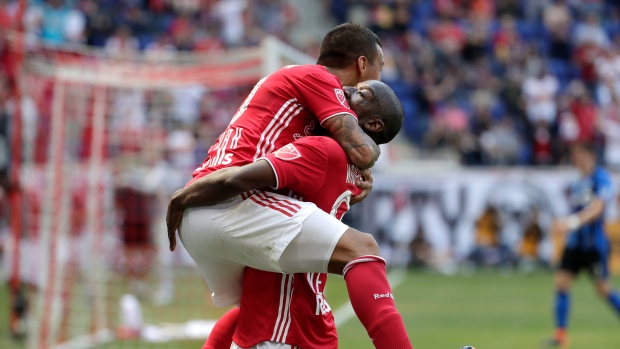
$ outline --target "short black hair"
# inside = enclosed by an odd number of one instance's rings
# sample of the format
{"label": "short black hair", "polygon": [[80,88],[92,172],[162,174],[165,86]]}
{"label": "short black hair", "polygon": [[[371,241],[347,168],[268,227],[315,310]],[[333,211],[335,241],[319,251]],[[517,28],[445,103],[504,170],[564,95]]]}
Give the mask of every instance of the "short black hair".
{"label": "short black hair", "polygon": [[387,84],[377,81],[372,84],[374,95],[372,102],[373,104],[373,114],[381,119],[384,124],[383,130],[379,132],[368,132],[368,135],[378,144],[384,144],[390,142],[401,130],[404,120],[404,109],[401,102],[392,89]]}
{"label": "short black hair", "polygon": [[378,36],[369,29],[361,25],[352,23],[344,23],[333,28],[326,34],[321,44],[320,53],[317,64],[332,68],[340,69],[345,68],[356,62],[360,56],[365,56],[372,65],[377,58],[378,54],[377,44],[380,48],[382,45]]}

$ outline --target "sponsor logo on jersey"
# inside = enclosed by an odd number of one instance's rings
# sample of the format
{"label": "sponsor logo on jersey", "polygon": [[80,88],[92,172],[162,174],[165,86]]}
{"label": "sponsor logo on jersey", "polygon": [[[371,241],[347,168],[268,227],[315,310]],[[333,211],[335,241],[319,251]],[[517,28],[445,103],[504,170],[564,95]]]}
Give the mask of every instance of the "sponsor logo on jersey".
{"label": "sponsor logo on jersey", "polygon": [[346,106],[346,97],[343,90],[341,89],[334,89],[336,96],[339,102],[344,106]]}
{"label": "sponsor logo on jersey", "polygon": [[394,299],[394,297],[392,293],[387,293],[383,294],[374,294],[374,298],[375,300],[377,299],[386,298],[390,298]]}
{"label": "sponsor logo on jersey", "polygon": [[301,155],[294,145],[290,144],[287,145],[281,148],[274,153],[277,158],[282,160],[289,161],[294,160],[301,157]]}

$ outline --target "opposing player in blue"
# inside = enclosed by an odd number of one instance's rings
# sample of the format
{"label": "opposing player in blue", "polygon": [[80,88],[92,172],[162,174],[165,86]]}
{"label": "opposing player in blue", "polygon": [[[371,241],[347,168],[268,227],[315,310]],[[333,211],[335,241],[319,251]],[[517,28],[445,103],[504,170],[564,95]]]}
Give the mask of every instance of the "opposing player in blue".
{"label": "opposing player in blue", "polygon": [[612,289],[608,277],[608,258],[610,250],[610,244],[604,229],[604,213],[606,204],[612,199],[613,194],[611,177],[605,169],[597,165],[595,148],[591,144],[579,143],[571,148],[571,162],[579,171],[582,177],[570,185],[569,203],[571,207],[571,214],[556,220],[552,228],[555,233],[566,235],[566,242],[558,271],[555,276],[555,312],[556,329],[553,337],[549,342],[550,346],[564,347],[569,343],[566,331],[569,316],[570,300],[569,291],[574,279],[582,269],[588,270],[597,292],[603,299],[607,300],[614,310],[620,316],[620,295]]}

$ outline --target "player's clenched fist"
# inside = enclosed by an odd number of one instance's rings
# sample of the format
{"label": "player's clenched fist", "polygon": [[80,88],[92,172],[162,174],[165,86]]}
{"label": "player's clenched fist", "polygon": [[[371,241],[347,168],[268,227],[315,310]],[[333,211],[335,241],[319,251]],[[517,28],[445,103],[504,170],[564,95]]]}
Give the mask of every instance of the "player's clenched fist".
{"label": "player's clenched fist", "polygon": [[373,179],[372,174],[370,168],[365,170],[360,170],[360,174],[364,180],[357,180],[355,185],[362,189],[362,193],[358,195],[351,198],[350,203],[352,205],[360,202],[364,200],[368,195],[372,189],[373,183]]}

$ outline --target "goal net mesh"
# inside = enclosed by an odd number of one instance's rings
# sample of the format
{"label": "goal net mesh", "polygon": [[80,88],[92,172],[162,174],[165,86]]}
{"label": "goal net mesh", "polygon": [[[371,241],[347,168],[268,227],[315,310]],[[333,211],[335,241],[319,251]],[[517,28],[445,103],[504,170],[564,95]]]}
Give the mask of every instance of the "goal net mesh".
{"label": "goal net mesh", "polygon": [[7,38],[22,68],[15,74],[19,92],[13,133],[19,147],[13,169],[19,178],[21,219],[18,232],[8,239],[13,245],[5,255],[3,265],[28,291],[27,348],[199,348],[217,318],[226,310],[212,307],[208,289],[181,244],[174,253],[168,251],[165,216],[168,199],[175,190],[183,186],[252,87],[261,77],[284,65],[313,63],[308,57],[273,38],[268,38],[258,47],[203,54],[114,55],[82,47],[68,49],[25,44],[19,36],[10,34]]}

